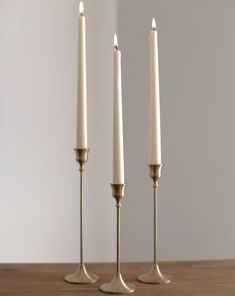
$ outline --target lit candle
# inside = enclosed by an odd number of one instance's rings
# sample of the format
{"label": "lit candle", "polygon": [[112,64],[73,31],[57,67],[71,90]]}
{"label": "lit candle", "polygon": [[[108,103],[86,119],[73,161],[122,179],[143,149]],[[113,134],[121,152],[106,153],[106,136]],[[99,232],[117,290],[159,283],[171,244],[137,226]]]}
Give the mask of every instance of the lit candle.
{"label": "lit candle", "polygon": [[84,6],[81,0],[79,7],[79,41],[78,74],[78,99],[77,122],[77,148],[88,148],[87,139],[87,94],[86,71],[86,40],[85,25]]}
{"label": "lit candle", "polygon": [[113,97],[114,95],[113,108],[113,184],[124,184],[124,161],[123,140],[123,129],[122,106],[122,92],[121,69],[121,52],[118,47],[118,41],[115,33],[114,40],[114,90]]}
{"label": "lit candle", "polygon": [[151,80],[150,91],[151,95],[150,102],[151,111],[150,120],[150,164],[161,164],[161,139],[160,116],[160,103],[159,80],[159,76],[158,53],[158,39],[155,19],[153,17],[152,22],[152,28],[150,32],[150,69],[151,67],[150,74],[150,82]]}

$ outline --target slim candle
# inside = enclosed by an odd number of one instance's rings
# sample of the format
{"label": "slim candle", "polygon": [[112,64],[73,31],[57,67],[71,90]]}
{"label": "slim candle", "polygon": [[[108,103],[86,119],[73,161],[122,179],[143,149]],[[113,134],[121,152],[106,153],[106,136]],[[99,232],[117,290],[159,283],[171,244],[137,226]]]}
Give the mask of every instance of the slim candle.
{"label": "slim candle", "polygon": [[123,140],[123,128],[122,105],[122,92],[121,69],[121,52],[118,47],[118,41],[115,33],[114,40],[114,87],[113,100],[114,98],[113,105],[113,184],[124,184],[124,161]]}
{"label": "slim candle", "polygon": [[86,40],[85,23],[84,6],[81,0],[79,7],[79,41],[78,74],[78,99],[77,122],[77,148],[88,148],[87,139],[87,93],[86,70]]}
{"label": "slim candle", "polygon": [[150,32],[150,82],[151,80],[150,91],[151,95],[150,102],[150,132],[150,164],[161,164],[161,139],[160,116],[160,103],[159,80],[159,74],[158,51],[158,38],[155,19],[153,17],[152,22],[152,28]]}

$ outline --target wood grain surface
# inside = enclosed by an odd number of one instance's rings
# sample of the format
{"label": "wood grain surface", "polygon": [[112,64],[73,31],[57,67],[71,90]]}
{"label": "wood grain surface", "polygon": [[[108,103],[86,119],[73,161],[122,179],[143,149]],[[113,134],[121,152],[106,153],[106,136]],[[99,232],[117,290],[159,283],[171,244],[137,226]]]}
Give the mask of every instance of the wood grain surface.
{"label": "wood grain surface", "polygon": [[[160,264],[161,270],[172,276],[173,280],[171,284],[167,285],[148,285],[137,282],[136,277],[149,269],[150,263],[123,263],[121,267],[123,276],[125,280],[135,283],[137,287],[136,291],[133,295],[149,296],[153,295],[158,296],[219,296],[235,295],[235,260],[229,260],[221,261],[180,262],[170,263],[164,263]],[[77,265],[71,264],[0,264],[0,296],[12,296],[16,295],[23,296],[76,296],[74,295],[88,296],[105,295],[98,290],[100,284],[110,280],[115,271],[115,264],[88,264],[87,266],[89,271],[99,274],[102,277],[98,283],[89,285],[79,285],[66,283],[63,279],[66,274],[74,270]]]}

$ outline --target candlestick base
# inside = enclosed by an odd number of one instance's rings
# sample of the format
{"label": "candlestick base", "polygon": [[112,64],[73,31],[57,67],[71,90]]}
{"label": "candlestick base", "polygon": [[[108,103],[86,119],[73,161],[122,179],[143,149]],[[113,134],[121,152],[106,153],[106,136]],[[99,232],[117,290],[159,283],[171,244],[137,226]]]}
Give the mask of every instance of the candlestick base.
{"label": "candlestick base", "polygon": [[77,284],[81,284],[94,283],[98,281],[99,279],[99,277],[98,276],[94,274],[90,274],[88,273],[84,264],[80,264],[78,268],[74,273],[66,275],[64,279],[65,279],[66,282]]}
{"label": "candlestick base", "polygon": [[118,294],[125,294],[132,293],[134,292],[136,287],[133,284],[129,283],[125,283],[122,277],[121,273],[117,273],[110,282],[103,284],[100,286],[100,290],[105,293]]}
{"label": "candlestick base", "polygon": [[141,282],[151,284],[167,284],[171,282],[171,278],[168,276],[162,274],[160,270],[158,265],[156,264],[154,265],[153,265],[151,269],[146,273],[139,276],[138,279]]}

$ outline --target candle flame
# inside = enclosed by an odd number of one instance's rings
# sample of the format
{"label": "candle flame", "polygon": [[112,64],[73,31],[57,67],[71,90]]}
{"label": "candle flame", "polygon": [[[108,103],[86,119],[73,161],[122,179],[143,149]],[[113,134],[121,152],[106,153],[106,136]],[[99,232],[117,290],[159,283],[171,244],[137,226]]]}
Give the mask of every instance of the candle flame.
{"label": "candle flame", "polygon": [[152,29],[155,30],[156,30],[156,21],[154,17],[152,20]]}
{"label": "candle flame", "polygon": [[82,1],[80,1],[79,7],[79,11],[82,16],[84,12],[84,5]]}
{"label": "candle flame", "polygon": [[117,34],[115,34],[114,37],[114,48],[118,49],[118,43]]}

